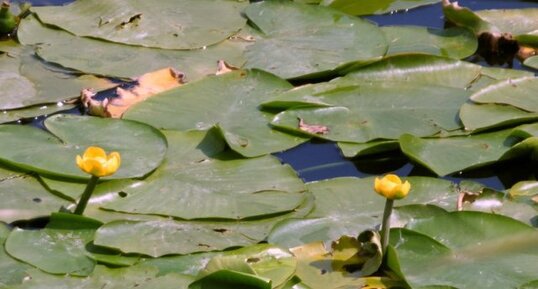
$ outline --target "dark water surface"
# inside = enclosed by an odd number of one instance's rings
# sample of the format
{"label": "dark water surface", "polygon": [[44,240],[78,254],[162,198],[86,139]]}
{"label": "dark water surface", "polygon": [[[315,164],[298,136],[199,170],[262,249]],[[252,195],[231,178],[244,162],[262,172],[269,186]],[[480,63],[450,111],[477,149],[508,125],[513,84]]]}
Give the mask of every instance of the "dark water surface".
{"label": "dark water surface", "polygon": [[[318,140],[314,140],[287,151],[275,154],[282,162],[290,164],[304,181],[313,181],[343,176],[351,176],[362,177],[390,172],[394,172],[402,176],[413,175],[432,176],[432,173],[419,166],[412,165],[402,153],[397,151],[390,155],[350,160],[344,158],[335,143]],[[528,179],[537,172],[530,160],[523,159],[495,165],[488,168],[444,178],[458,182],[464,179],[470,179],[484,184],[492,188],[501,190],[509,187],[519,180]],[[441,5],[441,3],[425,6],[405,11],[400,11],[384,15],[379,15],[364,17],[382,26],[393,25],[416,25],[437,28],[441,28],[445,25]],[[476,1],[462,0],[458,3],[473,10],[489,9],[538,8],[538,1],[516,1],[482,0]],[[73,0],[29,0],[34,6],[60,5],[69,3]],[[517,60],[514,63],[514,68],[525,70]]]}

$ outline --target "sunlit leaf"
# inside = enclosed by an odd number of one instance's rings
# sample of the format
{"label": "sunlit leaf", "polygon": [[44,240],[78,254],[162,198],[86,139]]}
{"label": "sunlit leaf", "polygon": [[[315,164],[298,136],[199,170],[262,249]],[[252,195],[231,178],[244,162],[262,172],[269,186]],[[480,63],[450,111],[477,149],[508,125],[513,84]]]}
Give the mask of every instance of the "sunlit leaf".
{"label": "sunlit leaf", "polygon": [[408,226],[412,231],[405,229],[391,229],[391,244],[395,247],[399,258],[401,269],[408,283],[414,288],[428,285],[451,286],[458,288],[465,288],[469,285],[473,288],[515,288],[536,278],[538,249],[535,245],[538,238],[538,234],[534,228],[504,216],[477,212],[455,212],[451,213],[439,213],[424,219],[420,219]]}
{"label": "sunlit leaf", "polygon": [[88,276],[93,270],[95,265],[95,261],[87,256],[86,245],[93,240],[93,236],[96,230],[101,224],[100,222],[77,215],[61,213],[56,213],[51,216],[51,220],[45,229],[39,230],[32,230],[14,229],[10,234],[5,244],[5,248],[8,253],[15,258],[33,265],[46,272],[57,274],[68,274],[78,276]]}
{"label": "sunlit leaf", "polygon": [[[80,155],[88,146],[97,145],[102,147],[109,151],[118,151],[122,158],[122,165],[116,174],[108,178],[120,178],[141,177],[155,169],[161,163],[166,152],[167,146],[163,135],[155,129],[147,125],[125,120],[117,120],[69,115],[55,115],[45,120],[45,125],[50,133],[35,127],[16,125],[0,125],[0,159],[4,162],[21,168],[46,174],[78,178],[88,177],[76,166],[75,159],[76,155]],[[132,146],[135,142],[138,146]]]}
{"label": "sunlit leaf", "polygon": [[[373,186],[374,178],[365,178],[361,179],[348,177],[308,183],[308,188],[314,195],[316,199],[315,208],[305,219],[291,219],[280,222],[273,230],[268,238],[269,242],[283,246],[292,247],[316,241],[333,241],[344,235],[356,236],[361,232],[378,226],[381,222],[384,199],[374,192]],[[396,203],[396,206],[419,203],[433,204],[449,210],[454,210],[458,195],[455,186],[449,181],[434,178],[418,177],[410,177],[406,179],[413,185],[408,197]]]}
{"label": "sunlit leaf", "polygon": [[478,44],[476,38],[473,33],[466,29],[457,27],[441,30],[426,27],[414,26],[386,26],[380,28],[385,34],[389,43],[389,48],[386,56],[410,53],[422,53],[460,59],[470,56],[476,51]]}
{"label": "sunlit leaf", "polygon": [[266,1],[252,4],[245,10],[245,14],[253,24],[265,34],[262,39],[257,39],[255,44],[248,47],[245,53],[247,60],[246,67],[263,69],[284,78],[304,78],[332,74],[341,67],[354,64],[358,65],[374,61],[384,55],[387,48],[386,42],[382,32],[373,24],[368,22],[331,9],[285,1]]}
{"label": "sunlit leaf", "polygon": [[308,133],[300,129],[300,119],[312,125],[325,126],[328,132],[321,134],[309,134],[335,141],[354,142],[361,143],[379,139],[397,139],[402,133],[407,132],[423,136],[431,136],[442,130],[451,130],[458,129],[460,125],[457,119],[458,110],[468,97],[469,93],[461,89],[447,87],[429,86],[422,84],[390,82],[375,82],[365,83],[358,80],[342,79],[331,82],[305,86],[283,93],[264,105],[272,106],[274,102],[280,105],[287,103],[291,106],[302,102],[302,106],[318,106],[321,102],[331,107],[315,108],[302,108],[290,109],[276,115],[272,124],[278,127],[297,132]]}
{"label": "sunlit leaf", "polygon": [[218,60],[224,60],[236,66],[241,66],[244,62],[242,54],[246,41],[238,39],[234,40],[227,40],[217,45],[210,46],[206,49],[186,50],[187,51],[157,49],[129,46],[89,38],[77,37],[64,31],[43,26],[35,17],[27,17],[21,23],[18,30],[18,40],[25,45],[38,45],[37,54],[47,61],[59,64],[65,67],[88,73],[123,78],[133,78],[150,71],[172,66],[180,71],[184,72],[190,82],[216,72],[216,64]]}
{"label": "sunlit leaf", "polygon": [[[66,206],[71,203],[52,194],[43,187],[34,177],[21,174],[11,176],[0,177],[0,198],[2,201],[0,204],[0,221],[8,223],[19,220],[30,219],[43,216],[47,216],[52,212],[58,212],[62,206]],[[1,169],[3,173],[5,171]]]}
{"label": "sunlit leaf", "polygon": [[518,141],[514,138],[510,136],[510,130],[473,135],[469,136],[442,138],[421,138],[408,134],[400,136],[400,145],[403,152],[412,160],[422,165],[441,176],[467,169],[483,166],[494,163]]}
{"label": "sunlit leaf", "polygon": [[538,112],[538,102],[534,96],[535,91],[538,90],[538,78],[532,77],[524,77],[526,78],[512,79],[502,81],[484,88],[474,93],[470,98],[473,101],[479,103],[487,103],[506,104],[531,112]]}
{"label": "sunlit leaf", "polygon": [[400,10],[406,10],[425,5],[433,4],[441,1],[439,0],[364,0],[360,1],[348,0],[323,0],[321,5],[328,5],[328,6],[342,11],[349,14],[358,15],[383,14]]}
{"label": "sunlit leaf", "polygon": [[10,232],[10,230],[6,224],[0,223],[0,287],[4,288],[10,285],[20,284],[27,275],[26,271],[32,267],[27,264],[19,261],[15,259],[8,255],[4,249],[4,243],[8,236]]}
{"label": "sunlit leaf", "polygon": [[171,131],[166,133],[169,145],[169,149],[164,165],[149,177],[123,189],[124,197],[104,204],[104,208],[121,212],[154,214],[178,217],[183,219],[216,218],[238,219],[289,212],[298,207],[305,199],[302,182],[288,166],[281,165],[276,158],[269,156],[252,159],[231,158],[221,155],[228,160],[219,160],[218,154],[222,152],[224,143],[213,129],[210,133],[202,132],[181,133]]}
{"label": "sunlit leaf", "polygon": [[60,27],[76,35],[103,39],[109,41],[141,46],[174,49],[193,49],[211,45],[219,42],[229,37],[243,27],[246,21],[239,13],[246,7],[246,3],[238,1],[216,0],[198,0],[160,1],[159,5],[141,0],[130,1],[126,0],[110,1],[102,0],[77,1],[65,6],[33,7],[32,11],[36,13],[41,21],[49,25]]}
{"label": "sunlit leaf", "polygon": [[[268,124],[273,114],[260,111],[258,107],[265,99],[292,87],[289,83],[273,75],[258,70],[249,70],[247,71],[235,71],[221,75],[209,77],[166,92],[141,103],[125,113],[124,118],[144,122],[160,129],[175,130],[206,130],[214,126],[219,128],[227,143],[232,149],[245,156],[252,157],[279,151],[293,147],[305,141],[305,138],[290,135],[272,129]],[[244,124],[248,118],[248,125]]]}

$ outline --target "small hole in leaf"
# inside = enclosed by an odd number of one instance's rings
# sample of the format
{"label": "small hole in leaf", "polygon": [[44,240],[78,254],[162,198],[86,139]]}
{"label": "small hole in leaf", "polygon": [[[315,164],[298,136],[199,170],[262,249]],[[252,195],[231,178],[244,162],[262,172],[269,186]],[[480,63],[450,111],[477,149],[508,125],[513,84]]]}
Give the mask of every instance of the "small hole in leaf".
{"label": "small hole in leaf", "polygon": [[323,275],[327,273],[327,270],[323,269],[321,269],[321,274]]}
{"label": "small hole in leaf", "polygon": [[121,198],[125,198],[128,194],[122,191],[120,192],[118,192],[118,194]]}
{"label": "small hole in leaf", "polygon": [[32,201],[36,203],[38,203],[42,202],[42,199],[40,198],[36,198],[38,197],[32,199]]}
{"label": "small hole in leaf", "polygon": [[227,231],[227,229],[214,229],[212,230],[219,233],[223,233]]}

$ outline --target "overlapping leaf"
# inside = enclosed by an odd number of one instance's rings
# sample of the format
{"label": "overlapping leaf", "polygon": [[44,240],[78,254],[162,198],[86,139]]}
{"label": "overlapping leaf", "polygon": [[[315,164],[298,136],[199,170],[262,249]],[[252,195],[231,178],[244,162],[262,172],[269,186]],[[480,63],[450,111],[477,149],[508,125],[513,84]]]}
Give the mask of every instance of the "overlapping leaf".
{"label": "overlapping leaf", "polygon": [[[103,147],[108,151],[118,151],[121,155],[123,163],[117,173],[109,178],[128,178],[144,176],[159,166],[163,159],[167,148],[166,140],[159,131],[145,124],[124,120],[100,119],[101,118],[67,115],[56,115],[45,120],[45,125],[50,133],[34,127],[17,125],[0,125],[0,158],[2,162],[10,164],[26,170],[36,171],[44,174],[80,178],[88,177],[75,165],[75,155],[80,155],[89,146],[95,145]],[[132,146],[135,142],[138,146]]]}
{"label": "overlapping leaf", "polygon": [[88,256],[86,245],[93,240],[93,236],[96,230],[101,224],[100,222],[80,216],[69,214],[59,213],[52,215],[51,221],[44,230],[30,230],[14,229],[8,237],[5,244],[5,248],[8,253],[15,258],[33,265],[46,272],[56,274],[68,274],[78,276],[88,276],[93,270],[96,262]]}
{"label": "overlapping leaf", "polygon": [[38,45],[37,54],[44,60],[87,73],[124,78],[132,78],[143,74],[147,72],[171,66],[185,73],[189,81],[191,81],[216,72],[216,64],[218,60],[224,60],[236,66],[241,66],[244,62],[242,52],[246,42],[242,40],[227,40],[217,45],[210,46],[205,49],[190,50],[186,51],[157,49],[128,46],[89,38],[77,37],[67,32],[43,26],[35,17],[27,17],[21,22],[18,32],[18,40],[25,45]]}
{"label": "overlapping leaf", "polygon": [[408,283],[414,288],[425,286],[450,286],[456,288],[489,288],[493,287],[506,288],[514,288],[536,279],[535,273],[538,268],[538,248],[535,244],[538,239],[538,234],[535,229],[512,219],[499,215],[476,212],[458,212],[448,213],[440,212],[431,217],[417,220],[407,227],[413,231],[406,229],[391,229],[391,243],[396,249],[400,263],[400,269]]}
{"label": "overlapping leaf", "polygon": [[[260,111],[258,107],[266,99],[292,87],[289,83],[273,75],[258,70],[249,70],[245,71],[235,71],[217,76],[208,77],[204,79],[161,94],[135,106],[124,114],[124,119],[130,119],[146,123],[161,129],[174,130],[206,130],[214,126],[219,128],[227,143],[232,149],[245,156],[251,157],[258,156],[287,149],[304,142],[304,138],[283,133],[272,129],[268,123],[273,116],[272,114]],[[247,119],[248,125],[244,124]]]}
{"label": "overlapping leaf", "polygon": [[[373,191],[374,178],[366,178],[362,179],[347,177],[309,183],[308,188],[314,195],[316,199],[315,209],[304,219],[292,219],[284,221],[278,224],[268,237],[269,242],[288,247],[292,247],[316,241],[330,241],[338,239],[342,235],[356,236],[360,232],[373,228],[381,223],[382,209],[385,200]],[[408,198],[398,202],[396,206],[417,203],[435,204],[447,209],[454,209],[457,198],[456,190],[452,183],[441,179],[418,177],[411,177],[407,179],[412,183],[412,188]]]}
{"label": "overlapping leaf", "polygon": [[290,212],[304,202],[303,184],[289,167],[281,165],[276,158],[269,156],[252,159],[243,159],[217,155],[223,151],[224,143],[213,129],[210,133],[200,132],[183,133],[170,131],[166,133],[169,144],[169,150],[164,164],[154,174],[133,186],[124,189],[126,196],[104,205],[105,208],[122,212],[166,215],[185,219],[212,218],[240,219],[249,217]]}
{"label": "overlapping leaf", "polygon": [[240,1],[218,0],[198,0],[160,1],[159,5],[141,0],[130,1],[126,0],[109,1],[105,0],[85,0],[77,1],[65,6],[58,6],[36,7],[32,9],[43,23],[59,27],[76,35],[103,39],[109,41],[141,46],[171,49],[193,49],[211,45],[219,42],[234,34],[244,26],[246,21],[239,13],[246,7],[246,3]]}
{"label": "overlapping leaf", "polygon": [[473,33],[466,29],[462,28],[451,28],[443,30],[417,26],[386,26],[380,28],[386,36],[389,43],[389,47],[387,52],[387,56],[409,53],[422,53],[460,59],[470,56],[475,53],[478,45],[477,41]]}
{"label": "overlapping leaf", "polygon": [[266,1],[252,4],[245,10],[245,14],[253,24],[264,33],[264,37],[257,40],[255,44],[248,47],[245,55],[248,60],[246,66],[250,68],[259,68],[270,72],[284,78],[301,78],[335,74],[335,70],[347,65],[367,63],[380,58],[385,54],[387,46],[383,33],[373,24],[368,22],[331,9],[296,3],[289,1]]}
{"label": "overlapping leaf", "polygon": [[359,2],[352,0],[322,0],[321,4],[337,9],[349,14],[358,15],[383,14],[400,10],[406,10],[425,5],[433,4],[441,1],[439,0],[368,0],[364,0]]}
{"label": "overlapping leaf", "polygon": [[[459,108],[465,102],[469,95],[467,91],[450,87],[430,86],[416,83],[378,82],[365,83],[358,80],[346,78],[335,81],[314,85],[309,85],[287,92],[264,104],[268,106],[318,106],[322,104],[331,107],[317,108],[300,108],[288,110],[276,115],[272,123],[275,126],[298,132],[310,133],[329,140],[361,143],[377,139],[397,139],[402,133],[407,132],[423,136],[433,135],[442,130],[452,130],[460,128],[460,124],[457,118]],[[302,128],[300,124],[300,120],[309,125],[323,126],[327,130],[321,133],[311,132]]]}
{"label": "overlapping leaf", "polygon": [[408,134],[400,136],[400,145],[403,152],[412,160],[428,168],[432,171],[441,176],[467,169],[491,164],[498,160],[517,142],[516,138],[510,136],[511,130],[504,130],[502,131],[466,136],[443,138],[430,138],[432,139],[421,138]]}

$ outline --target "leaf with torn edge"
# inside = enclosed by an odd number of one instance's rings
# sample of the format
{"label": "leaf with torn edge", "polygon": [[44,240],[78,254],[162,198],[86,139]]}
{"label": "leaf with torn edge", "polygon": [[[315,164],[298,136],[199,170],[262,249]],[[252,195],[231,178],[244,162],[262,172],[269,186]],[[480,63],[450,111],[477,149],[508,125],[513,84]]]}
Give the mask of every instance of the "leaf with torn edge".
{"label": "leaf with torn edge", "polygon": [[115,88],[117,97],[109,98],[107,97],[102,100],[98,100],[96,93],[89,89],[82,90],[81,95],[81,101],[88,110],[89,114],[104,117],[120,118],[127,109],[138,103],[161,92],[180,86],[184,83],[184,74],[172,68],[164,68],[143,75],[136,79],[134,87],[124,88],[120,86]]}

